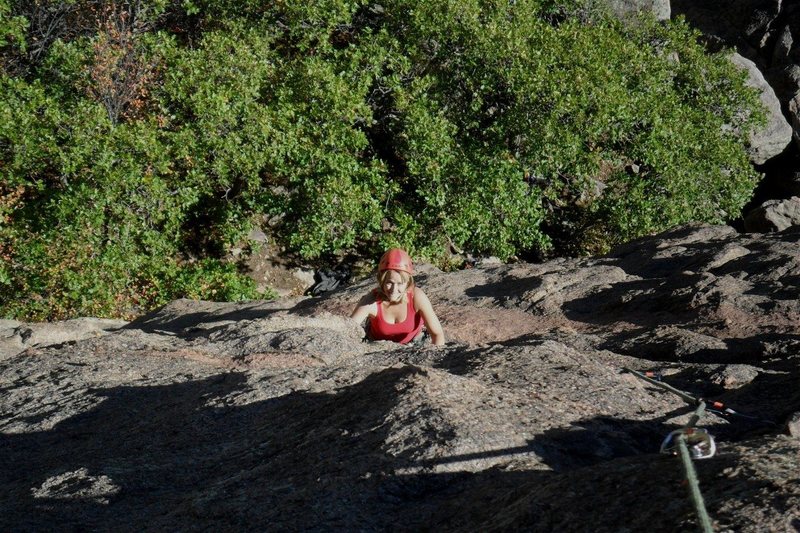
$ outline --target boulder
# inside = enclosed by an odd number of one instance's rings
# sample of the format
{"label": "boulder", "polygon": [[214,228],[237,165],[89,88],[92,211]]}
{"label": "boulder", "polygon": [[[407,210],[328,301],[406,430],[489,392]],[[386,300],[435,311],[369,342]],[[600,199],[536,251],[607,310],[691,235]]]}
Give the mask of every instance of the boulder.
{"label": "boulder", "polygon": [[793,34],[792,29],[789,25],[784,25],[782,29],[778,30],[776,40],[774,45],[770,65],[785,65],[792,62],[792,53],[795,46],[794,42],[795,38]]}
{"label": "boulder", "polygon": [[796,412],[790,416],[787,422],[787,429],[790,435],[796,439],[800,440],[800,412]]}
{"label": "boulder", "polygon": [[782,114],[780,103],[773,90],[754,63],[738,54],[734,53],[729,57],[733,64],[747,72],[748,78],[747,85],[759,91],[761,101],[767,112],[767,124],[761,129],[750,134],[748,152],[752,163],[759,165],[780,154],[792,140],[792,128]]}
{"label": "boulder", "polygon": [[[800,87],[797,94],[789,100],[788,109],[794,132],[794,137],[795,143],[799,149],[800,147]],[[800,68],[798,68],[799,72]]]}
{"label": "boulder", "polygon": [[758,369],[749,365],[731,364],[720,366],[709,378],[711,382],[726,389],[735,389],[750,384],[758,375]]}
{"label": "boulder", "polygon": [[737,47],[741,52],[746,47],[751,49],[755,57],[764,54],[767,47],[771,44],[776,20],[780,17],[785,3],[781,0],[709,0],[702,2],[691,0],[672,0],[671,5],[673,16],[679,15],[684,16],[689,23],[713,39],[728,47]]}
{"label": "boulder", "polygon": [[794,196],[785,200],[770,200],[764,203],[759,207],[748,213],[744,220],[745,230],[749,232],[760,232],[781,231],[790,227],[800,225],[800,198]]}
{"label": "boulder", "polygon": [[11,320],[0,319],[0,359],[14,355],[24,350],[25,346],[19,329],[22,323],[17,321]]}
{"label": "boulder", "polygon": [[765,71],[764,75],[778,98],[783,104],[783,109],[788,109],[791,100],[800,93],[800,65],[794,64],[789,64],[778,67],[774,67]]}

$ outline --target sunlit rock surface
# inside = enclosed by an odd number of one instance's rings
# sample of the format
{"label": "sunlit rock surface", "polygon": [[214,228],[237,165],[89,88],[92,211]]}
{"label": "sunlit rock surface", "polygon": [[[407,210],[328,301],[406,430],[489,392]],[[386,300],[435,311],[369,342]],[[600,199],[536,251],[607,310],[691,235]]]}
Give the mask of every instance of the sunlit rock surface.
{"label": "sunlit rock surface", "polygon": [[7,342],[0,360],[0,528],[5,531],[148,530],[383,530],[680,531],[697,527],[678,457],[657,453],[664,436],[687,423],[694,408],[678,397],[623,370],[654,371],[663,381],[694,396],[722,402],[740,415],[704,415],[698,424],[716,436],[717,456],[696,463],[702,492],[716,529],[735,531],[791,531],[800,527],[800,443],[796,424],[800,406],[800,289],[800,230],[745,236],[723,226],[688,226],[625,245],[606,257],[557,260],[541,264],[495,264],[446,274],[424,265],[416,279],[430,296],[451,342],[441,348],[362,342],[362,331],[345,317],[373,280],[318,297],[226,304],[181,300],[129,324],[94,324],[91,334],[53,334],[53,326],[3,322]]}

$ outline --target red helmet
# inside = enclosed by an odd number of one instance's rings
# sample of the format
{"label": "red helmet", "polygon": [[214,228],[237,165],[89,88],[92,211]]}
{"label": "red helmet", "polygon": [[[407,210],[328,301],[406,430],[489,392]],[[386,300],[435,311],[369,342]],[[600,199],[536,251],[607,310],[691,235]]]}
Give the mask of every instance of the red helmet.
{"label": "red helmet", "polygon": [[381,258],[379,262],[378,271],[382,272],[386,270],[393,270],[402,271],[412,275],[413,273],[413,263],[411,257],[403,250],[398,248],[394,248],[387,251]]}

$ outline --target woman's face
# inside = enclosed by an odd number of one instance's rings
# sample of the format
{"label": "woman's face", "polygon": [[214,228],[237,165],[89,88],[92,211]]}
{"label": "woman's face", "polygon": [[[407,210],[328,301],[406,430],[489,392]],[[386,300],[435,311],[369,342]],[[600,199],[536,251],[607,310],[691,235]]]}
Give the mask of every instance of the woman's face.
{"label": "woman's face", "polygon": [[383,284],[381,288],[383,292],[390,302],[396,303],[402,301],[407,289],[408,282],[399,271],[390,271],[383,280]]}

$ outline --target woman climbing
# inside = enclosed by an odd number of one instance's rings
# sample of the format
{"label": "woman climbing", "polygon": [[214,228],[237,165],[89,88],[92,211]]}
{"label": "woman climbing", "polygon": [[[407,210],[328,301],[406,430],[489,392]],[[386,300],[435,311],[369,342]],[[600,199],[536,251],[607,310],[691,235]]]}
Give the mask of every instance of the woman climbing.
{"label": "woman climbing", "polygon": [[403,344],[422,341],[427,330],[434,345],[443,345],[445,341],[443,329],[426,294],[413,283],[413,264],[409,255],[403,249],[395,248],[386,252],[380,259],[377,275],[378,287],[362,298],[351,315],[360,325],[368,317],[367,337],[373,340],[389,340]]}

